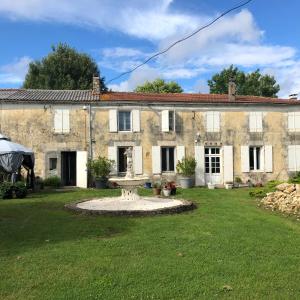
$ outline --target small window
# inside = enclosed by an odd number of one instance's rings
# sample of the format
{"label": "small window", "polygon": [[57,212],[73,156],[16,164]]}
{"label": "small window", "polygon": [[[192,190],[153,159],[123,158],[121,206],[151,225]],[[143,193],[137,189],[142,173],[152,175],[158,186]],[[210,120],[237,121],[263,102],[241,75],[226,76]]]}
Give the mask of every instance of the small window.
{"label": "small window", "polygon": [[162,147],[161,150],[161,156],[162,168],[162,172],[172,172],[175,170],[175,166],[174,151],[175,153],[174,147]]}
{"label": "small window", "polygon": [[118,130],[121,131],[131,131],[131,112],[129,111],[119,111],[118,114]]}
{"label": "small window", "polygon": [[173,111],[169,111],[169,131],[174,131],[175,129],[175,112]]}
{"label": "small window", "polygon": [[261,168],[261,147],[249,147],[249,161],[250,171],[259,171]]}
{"label": "small window", "polygon": [[57,158],[50,158],[49,161],[49,169],[50,171],[58,169],[57,168]]}

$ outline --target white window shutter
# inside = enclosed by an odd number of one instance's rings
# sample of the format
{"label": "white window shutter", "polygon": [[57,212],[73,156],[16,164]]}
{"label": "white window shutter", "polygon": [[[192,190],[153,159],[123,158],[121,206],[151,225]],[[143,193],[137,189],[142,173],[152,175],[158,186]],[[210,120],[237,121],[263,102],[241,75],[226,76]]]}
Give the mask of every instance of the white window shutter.
{"label": "white window shutter", "polygon": [[140,132],[140,110],[132,110],[132,124],[133,132]]}
{"label": "white window shutter", "polygon": [[220,130],[220,113],[218,112],[214,112],[213,115],[214,117],[213,118],[214,126],[213,131],[215,132],[219,132]]}
{"label": "white window shutter", "polygon": [[118,130],[118,124],[117,115],[117,111],[116,109],[113,109],[109,110],[109,131],[112,132],[117,132]]}
{"label": "white window shutter", "polygon": [[295,112],[294,115],[294,130],[296,131],[300,131],[300,112]]}
{"label": "white window shutter", "polygon": [[229,182],[233,182],[233,146],[229,145],[223,147],[223,159],[224,173],[223,171],[224,177],[224,183]]}
{"label": "white window shutter", "polygon": [[260,132],[264,131],[262,129],[262,125],[263,113],[261,112],[256,112],[256,132]]}
{"label": "white window shutter", "polygon": [[214,130],[214,113],[212,112],[207,112],[206,115],[206,131],[209,132],[213,132]]}
{"label": "white window shutter", "polygon": [[159,146],[152,146],[152,173],[155,174],[161,174],[161,147]]}
{"label": "white window shutter", "polygon": [[113,146],[109,146],[108,149],[108,159],[113,160],[114,162],[113,168],[111,172],[111,175],[113,175],[117,174],[118,170],[118,164],[117,151],[118,151],[117,147]]}
{"label": "white window shutter", "polygon": [[291,171],[296,171],[296,146],[294,145],[289,145],[288,148],[288,170]]}
{"label": "white window shutter", "polygon": [[161,113],[161,126],[162,132],[169,132],[169,111],[167,110],[163,110]]}
{"label": "white window shutter", "polygon": [[296,171],[300,171],[300,145],[296,145],[295,148],[295,155],[296,167]]}
{"label": "white window shutter", "polygon": [[249,160],[249,146],[241,146],[241,171],[245,173],[250,171]]}
{"label": "white window shutter", "polygon": [[185,146],[177,146],[176,149],[176,154],[177,160],[176,165],[177,163],[177,162],[182,160],[185,156]]}
{"label": "white window shutter", "polygon": [[63,109],[62,112],[62,129],[63,133],[69,133],[70,131],[70,127],[69,114],[69,110],[67,109]]}
{"label": "white window shutter", "polygon": [[196,145],[195,148],[195,158],[197,165],[196,163],[195,176],[195,182],[196,186],[204,186],[205,184],[204,163],[204,146],[200,146]]}
{"label": "white window shutter", "polygon": [[249,126],[250,132],[256,132],[256,116],[255,112],[250,112],[249,115]]}
{"label": "white window shutter", "polygon": [[77,151],[76,154],[76,186],[79,187],[83,188],[87,188],[87,164],[88,156],[87,151]]}
{"label": "white window shutter", "polygon": [[273,173],[273,156],[272,145],[267,145],[265,146],[264,147],[264,168],[265,172]]}
{"label": "white window shutter", "polygon": [[63,114],[62,109],[55,109],[54,114],[54,131],[57,133],[62,133],[63,129],[62,127],[63,121]]}
{"label": "white window shutter", "polygon": [[143,155],[142,146],[134,146],[134,171],[136,175],[140,175],[143,174]]}
{"label": "white window shutter", "polygon": [[293,112],[289,112],[288,115],[288,130],[290,131],[294,131],[295,129],[295,113]]}

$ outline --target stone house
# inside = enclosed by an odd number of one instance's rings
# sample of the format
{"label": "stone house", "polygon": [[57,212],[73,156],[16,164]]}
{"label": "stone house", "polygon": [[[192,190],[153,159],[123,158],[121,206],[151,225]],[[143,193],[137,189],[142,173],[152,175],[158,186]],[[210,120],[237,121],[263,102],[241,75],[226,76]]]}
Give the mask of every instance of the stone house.
{"label": "stone house", "polygon": [[60,176],[64,185],[87,186],[86,164],[88,157],[106,156],[116,161],[116,166],[112,173],[124,174],[126,167],[124,152],[127,146],[132,146],[134,151],[134,168],[137,175],[176,177],[176,162],[186,156],[195,157],[197,162],[195,178],[196,185],[204,185],[209,182],[222,185],[239,177],[245,182],[249,180],[256,182],[278,179],[286,179],[295,172],[300,170],[300,102],[295,99],[280,99],[249,96],[235,96],[234,85],[230,85],[228,95],[196,94],[146,94],[123,92],[110,92],[100,95],[98,78],[94,78],[94,89],[82,91],[78,90],[44,90],[0,89],[0,132],[13,140],[33,149],[36,156],[35,174],[45,177],[52,175]]}

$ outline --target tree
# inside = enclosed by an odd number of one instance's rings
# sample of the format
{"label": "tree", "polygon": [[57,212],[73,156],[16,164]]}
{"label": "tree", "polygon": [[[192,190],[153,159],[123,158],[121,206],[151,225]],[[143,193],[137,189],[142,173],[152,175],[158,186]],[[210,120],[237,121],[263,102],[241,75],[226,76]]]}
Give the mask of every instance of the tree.
{"label": "tree", "polygon": [[227,94],[228,90],[228,84],[230,79],[233,79],[235,81],[237,88],[237,94],[242,95],[249,95],[271,97],[277,97],[277,94],[281,87],[276,83],[275,77],[268,75],[261,75],[259,68],[255,71],[250,73],[246,73],[231,65],[228,69],[224,68],[220,73],[213,75],[211,80],[208,80],[208,84],[210,88],[210,94]]}
{"label": "tree", "polygon": [[[59,43],[56,48],[54,45],[52,48],[52,52],[45,57],[40,60],[42,61],[37,61],[30,63],[28,72],[23,85],[24,88],[41,89],[56,89],[60,90],[69,89],[92,89],[92,80],[93,76],[99,76],[100,72],[96,63],[90,56],[84,53],[80,53],[66,44]],[[104,81],[104,77],[100,78],[101,84],[101,91],[107,91]]]}
{"label": "tree", "polygon": [[167,82],[163,79],[157,78],[157,79],[151,82],[148,81],[144,84],[136,87],[135,92],[142,93],[182,93],[183,91],[179,84],[173,81]]}

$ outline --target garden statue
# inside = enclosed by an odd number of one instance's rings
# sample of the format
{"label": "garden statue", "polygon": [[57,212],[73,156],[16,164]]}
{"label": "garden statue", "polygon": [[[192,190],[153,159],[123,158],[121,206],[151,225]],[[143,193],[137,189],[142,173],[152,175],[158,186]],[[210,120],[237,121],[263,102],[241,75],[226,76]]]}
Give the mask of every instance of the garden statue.
{"label": "garden statue", "polygon": [[124,177],[129,178],[134,178],[133,164],[132,153],[132,147],[128,147],[124,154],[125,156],[126,154],[127,160],[127,169],[126,176]]}

